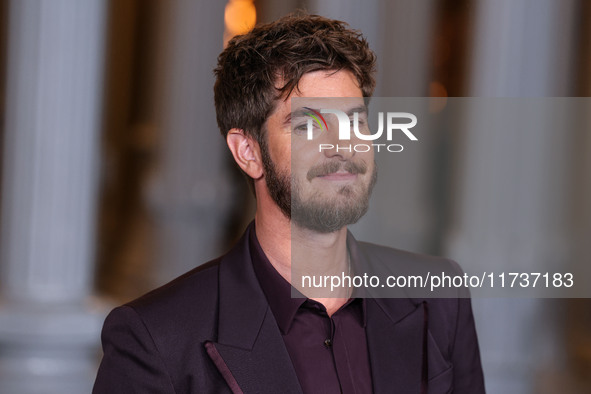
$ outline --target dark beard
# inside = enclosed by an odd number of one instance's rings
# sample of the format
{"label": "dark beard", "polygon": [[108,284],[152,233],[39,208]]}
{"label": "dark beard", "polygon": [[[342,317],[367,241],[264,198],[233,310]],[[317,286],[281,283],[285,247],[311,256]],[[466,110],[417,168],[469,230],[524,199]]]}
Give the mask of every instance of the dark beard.
{"label": "dark beard", "polygon": [[279,173],[271,159],[266,141],[266,136],[263,136],[260,146],[264,172],[265,181],[271,197],[288,219],[291,219],[291,184],[289,174]]}
{"label": "dark beard", "polygon": [[[338,203],[334,201],[302,201],[299,184],[296,179],[291,179],[289,174],[279,172],[272,161],[265,140],[260,146],[266,184],[272,198],[287,218],[300,227],[321,233],[329,233],[337,231],[347,225],[356,223],[368,211],[370,195],[377,180],[377,168],[375,164],[367,190],[354,202],[345,198],[344,202]],[[310,169],[307,175],[307,180],[310,181],[315,177],[335,172],[342,168],[353,174],[364,174],[367,170],[367,166],[363,164],[357,164],[350,162],[343,164],[336,162],[328,162]],[[353,197],[353,188],[349,186],[343,186],[337,193],[346,197]]]}

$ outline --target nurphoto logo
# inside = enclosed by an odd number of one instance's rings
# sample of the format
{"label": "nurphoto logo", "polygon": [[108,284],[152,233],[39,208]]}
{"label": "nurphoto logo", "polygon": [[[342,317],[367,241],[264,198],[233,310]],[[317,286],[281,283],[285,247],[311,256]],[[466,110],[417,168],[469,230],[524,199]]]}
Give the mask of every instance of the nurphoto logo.
{"label": "nurphoto logo", "polygon": [[[417,137],[409,130],[417,125],[417,118],[414,114],[406,112],[378,112],[378,129],[374,132],[370,132],[367,120],[367,111],[365,110],[347,113],[341,110],[333,109],[323,109],[317,110],[307,107],[303,107],[304,113],[307,117],[307,140],[316,140],[324,131],[328,130],[328,125],[322,114],[332,114],[336,116],[338,121],[338,141],[351,141],[352,137],[351,128],[355,138],[362,141],[375,141],[382,137],[385,129],[387,142],[392,142],[394,134],[401,132],[411,141],[418,141]],[[367,152],[373,148],[379,152],[383,149],[389,152],[400,152],[404,149],[403,145],[394,143],[374,143],[342,144],[319,143],[319,151],[336,149],[337,151],[362,152]]]}

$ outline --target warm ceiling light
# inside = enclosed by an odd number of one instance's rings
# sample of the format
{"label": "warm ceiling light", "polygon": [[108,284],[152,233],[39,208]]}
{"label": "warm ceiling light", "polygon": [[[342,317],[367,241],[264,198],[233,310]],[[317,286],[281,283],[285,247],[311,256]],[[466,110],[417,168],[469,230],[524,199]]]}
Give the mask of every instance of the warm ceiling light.
{"label": "warm ceiling light", "polygon": [[251,0],[232,0],[225,6],[225,13],[224,17],[227,33],[233,36],[234,35],[243,34],[251,30],[255,26],[256,20],[256,8]]}
{"label": "warm ceiling light", "polygon": [[437,113],[442,111],[445,107],[447,103],[448,92],[444,85],[438,81],[432,81],[429,86],[429,94],[430,98],[429,103],[429,109],[431,113]]}

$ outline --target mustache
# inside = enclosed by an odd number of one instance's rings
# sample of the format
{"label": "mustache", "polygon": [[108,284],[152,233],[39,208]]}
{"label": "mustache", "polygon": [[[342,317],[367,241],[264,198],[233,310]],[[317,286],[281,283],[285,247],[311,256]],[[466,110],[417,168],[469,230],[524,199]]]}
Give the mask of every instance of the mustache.
{"label": "mustache", "polygon": [[311,168],[308,172],[306,177],[309,182],[316,177],[323,176],[340,171],[344,171],[348,172],[352,174],[365,174],[367,171],[367,166],[365,162],[356,162],[348,161],[344,162],[330,161],[315,166]]}

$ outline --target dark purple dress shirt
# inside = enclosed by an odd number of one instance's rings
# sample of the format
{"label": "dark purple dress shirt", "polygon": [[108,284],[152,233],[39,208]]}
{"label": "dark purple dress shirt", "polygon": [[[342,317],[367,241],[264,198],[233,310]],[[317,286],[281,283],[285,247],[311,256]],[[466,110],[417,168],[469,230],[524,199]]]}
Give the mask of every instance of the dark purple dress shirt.
{"label": "dark purple dress shirt", "polygon": [[250,249],[255,273],[278,325],[301,386],[304,393],[318,393],[329,394],[336,393],[351,394],[372,393],[371,371],[369,361],[365,328],[365,298],[352,298],[330,317],[321,303],[311,299],[291,297],[291,286],[274,268],[264,253],[253,229],[250,233]]}

